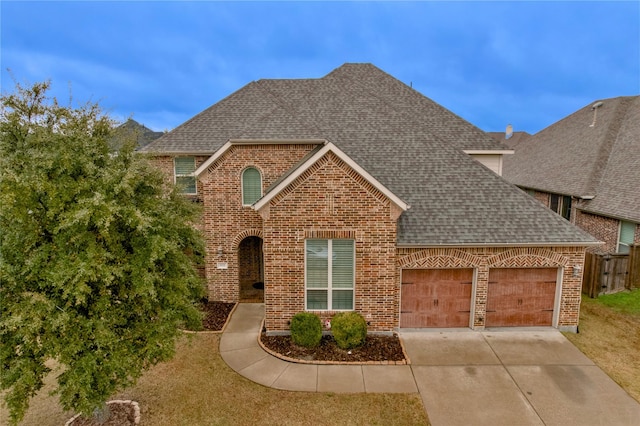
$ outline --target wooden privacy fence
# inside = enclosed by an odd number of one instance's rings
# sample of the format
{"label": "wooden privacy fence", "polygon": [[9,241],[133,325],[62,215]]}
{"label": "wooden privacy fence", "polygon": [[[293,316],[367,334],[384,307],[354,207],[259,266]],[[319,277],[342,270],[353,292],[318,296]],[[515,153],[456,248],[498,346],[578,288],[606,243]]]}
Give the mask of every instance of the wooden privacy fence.
{"label": "wooden privacy fence", "polygon": [[627,289],[636,288],[640,288],[640,245],[631,245],[629,254],[599,254],[588,252],[586,253],[583,277],[582,290],[583,293],[593,298],[603,294],[615,293]]}

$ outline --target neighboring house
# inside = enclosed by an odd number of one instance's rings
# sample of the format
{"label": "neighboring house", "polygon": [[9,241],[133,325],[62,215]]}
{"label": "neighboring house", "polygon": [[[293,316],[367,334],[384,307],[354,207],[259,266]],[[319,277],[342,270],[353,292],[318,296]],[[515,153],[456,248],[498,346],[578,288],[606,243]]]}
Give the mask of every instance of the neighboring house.
{"label": "neighboring house", "polygon": [[165,133],[161,132],[157,132],[150,129],[134,120],[129,118],[126,122],[120,125],[117,130],[121,132],[121,137],[126,139],[131,138],[135,139],[137,142],[137,149],[140,149],[157,139]]}
{"label": "neighboring house", "polygon": [[492,134],[497,140],[502,140],[515,150],[515,154],[504,158],[503,176],[532,195],[551,209],[605,243],[599,250],[607,252],[628,253],[630,244],[640,244],[640,95],[599,100],[590,104],[534,135],[519,139],[515,144],[504,140],[504,134]]}
{"label": "neighboring house", "polygon": [[316,312],[325,321],[338,311],[358,310],[365,318],[371,332],[391,332],[399,328],[445,327],[551,326],[566,330],[577,330],[584,249],[599,242],[559,217],[474,160],[510,151],[484,132],[370,64],[345,64],[320,79],[262,80],[248,84],[144,148],[171,180],[182,185],[185,193],[204,204],[203,225],[207,243],[206,272],[210,300],[237,301],[264,285],[265,327],[269,333],[287,332],[292,316],[301,311]]}

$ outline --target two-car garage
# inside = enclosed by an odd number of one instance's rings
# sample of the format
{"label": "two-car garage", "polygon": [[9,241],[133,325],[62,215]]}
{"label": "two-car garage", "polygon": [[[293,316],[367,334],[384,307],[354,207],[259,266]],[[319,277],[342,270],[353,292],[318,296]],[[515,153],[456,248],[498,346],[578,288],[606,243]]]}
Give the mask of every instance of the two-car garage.
{"label": "two-car garage", "polygon": [[[474,268],[452,268],[450,269],[402,269],[402,277],[400,322],[400,328],[448,328],[472,326],[473,298],[476,291],[474,284]],[[488,278],[485,327],[544,326],[552,326],[558,281],[558,268],[490,268]]]}

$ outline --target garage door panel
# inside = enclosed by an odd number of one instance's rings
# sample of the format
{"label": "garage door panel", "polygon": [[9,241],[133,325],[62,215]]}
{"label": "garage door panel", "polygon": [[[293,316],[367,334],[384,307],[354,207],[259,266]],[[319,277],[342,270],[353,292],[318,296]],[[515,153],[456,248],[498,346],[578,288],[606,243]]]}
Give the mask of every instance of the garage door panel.
{"label": "garage door panel", "polygon": [[489,285],[487,299],[486,326],[552,326],[556,288],[557,268],[500,268],[489,270]]}
{"label": "garage door panel", "polygon": [[403,271],[400,326],[404,328],[445,327],[468,327],[469,323],[473,273],[473,269],[411,269]]}

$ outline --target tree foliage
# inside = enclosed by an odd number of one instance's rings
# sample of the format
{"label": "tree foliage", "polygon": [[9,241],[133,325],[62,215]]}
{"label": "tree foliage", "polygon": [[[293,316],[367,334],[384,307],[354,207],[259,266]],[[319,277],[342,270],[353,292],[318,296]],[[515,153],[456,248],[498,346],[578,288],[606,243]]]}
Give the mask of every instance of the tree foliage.
{"label": "tree foliage", "polygon": [[123,145],[117,153],[111,150],[115,123],[94,103],[77,106],[64,106],[47,94],[50,82],[43,82],[27,87],[17,84],[14,92],[1,96],[0,125],[0,364],[2,371],[0,382],[13,423],[17,423],[23,416],[30,398],[40,389],[49,370],[44,362],[54,359],[63,367],[55,388],[63,408],[89,414],[104,403],[115,391],[131,385],[149,367],[172,356],[179,326],[185,321],[193,321],[199,314],[193,302],[202,296],[203,286],[194,266],[203,250],[202,238],[192,225],[199,214],[194,204],[166,186],[160,173],[152,168],[144,157],[134,152],[135,141]]}

